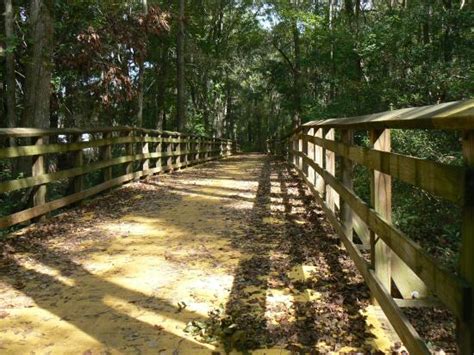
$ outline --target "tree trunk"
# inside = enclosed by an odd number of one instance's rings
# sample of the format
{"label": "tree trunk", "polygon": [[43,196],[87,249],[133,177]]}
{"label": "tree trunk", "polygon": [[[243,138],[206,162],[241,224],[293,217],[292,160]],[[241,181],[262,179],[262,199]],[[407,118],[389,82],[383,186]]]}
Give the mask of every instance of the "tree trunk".
{"label": "tree trunk", "polygon": [[168,77],[168,44],[164,43],[162,48],[160,65],[157,68],[156,96],[156,128],[160,130],[164,129],[165,125],[166,117],[166,110],[165,105],[166,93],[166,89]]}
{"label": "tree trunk", "polygon": [[[29,38],[31,38],[30,56],[26,68],[24,112],[22,116],[21,125],[24,127],[48,128],[50,123],[50,103],[52,59],[53,37],[53,20],[51,14],[53,7],[53,0],[32,0],[30,4],[29,23]],[[19,161],[19,169],[27,176],[31,175],[32,164],[30,159],[24,158]]]}
{"label": "tree trunk", "polygon": [[301,56],[300,39],[300,35],[296,20],[295,20],[293,24],[293,31],[294,53],[294,105],[293,126],[294,128],[298,127],[301,123],[302,103],[301,97],[302,95],[301,65]]}
{"label": "tree trunk", "polygon": [[22,119],[22,125],[28,127],[45,128],[49,126],[50,114],[51,71],[52,67],[53,27],[53,20],[51,16],[51,11],[53,7],[53,0],[32,0],[30,10],[30,24],[31,52],[26,71],[26,80],[24,113]]}
{"label": "tree trunk", "polygon": [[[12,128],[17,126],[16,107],[16,93],[15,70],[15,61],[14,52],[11,46],[14,40],[13,13],[12,0],[4,0],[5,10],[5,36],[7,45],[6,52],[6,112],[6,123],[7,127]],[[9,144],[11,146],[15,146],[15,139],[10,137]]]}
{"label": "tree trunk", "polygon": [[[146,47],[146,43],[143,49],[142,48],[138,54],[138,65],[139,69],[138,76],[138,80],[137,111],[137,127],[143,127],[143,117],[144,95],[144,66]],[[142,0],[143,12],[146,16],[148,13],[148,7],[147,0]]]}
{"label": "tree trunk", "polygon": [[185,69],[184,46],[184,22],[185,0],[179,0],[179,27],[177,37],[177,99],[176,122],[177,130],[182,131],[186,124],[185,107]]}

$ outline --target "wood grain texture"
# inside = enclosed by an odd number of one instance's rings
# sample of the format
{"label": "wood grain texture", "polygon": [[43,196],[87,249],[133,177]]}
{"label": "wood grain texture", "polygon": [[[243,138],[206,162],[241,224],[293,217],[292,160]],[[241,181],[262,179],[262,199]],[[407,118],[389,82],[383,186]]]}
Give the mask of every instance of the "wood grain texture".
{"label": "wood grain texture", "polygon": [[442,268],[438,262],[431,257],[416,243],[386,220],[351,191],[347,189],[336,179],[332,175],[327,173],[311,160],[300,152],[293,151],[293,154],[299,155],[308,160],[308,164],[312,164],[316,171],[323,177],[326,182],[332,186],[341,197],[344,200],[350,205],[352,209],[369,228],[379,235],[382,239],[424,282],[435,295],[458,317],[462,318],[466,303],[470,302],[470,294],[471,290],[469,284],[463,279]]}

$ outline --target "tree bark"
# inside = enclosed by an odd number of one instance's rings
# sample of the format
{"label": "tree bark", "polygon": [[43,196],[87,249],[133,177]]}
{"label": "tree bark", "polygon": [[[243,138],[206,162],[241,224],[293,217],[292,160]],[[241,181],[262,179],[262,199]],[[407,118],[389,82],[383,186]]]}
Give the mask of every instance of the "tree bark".
{"label": "tree bark", "polygon": [[[138,65],[139,69],[138,74],[138,80],[137,111],[137,127],[143,127],[143,118],[144,96],[144,66],[146,47],[146,42],[143,48],[138,52]],[[148,7],[147,0],[142,0],[143,12],[146,16],[148,13]]]}
{"label": "tree bark", "polygon": [[160,65],[157,68],[156,96],[156,129],[162,130],[165,127],[166,115],[165,101],[166,97],[166,89],[168,77],[168,45],[165,43],[162,48]]}
{"label": "tree bark", "polygon": [[294,128],[298,127],[301,123],[302,103],[301,96],[302,98],[302,91],[301,68],[301,56],[300,35],[296,20],[295,20],[293,24],[293,31],[294,53],[294,106],[293,124]]}
{"label": "tree bark", "polygon": [[184,20],[185,4],[185,0],[179,0],[179,27],[177,37],[177,99],[176,122],[176,126],[178,131],[182,131],[186,124],[185,101],[185,69],[184,46]]}
{"label": "tree bark", "polygon": [[26,80],[24,113],[21,122],[24,127],[46,128],[49,127],[50,115],[50,103],[51,81],[53,38],[53,20],[51,14],[53,8],[53,4],[52,0],[32,0],[30,8],[30,24],[31,52],[28,64],[26,70]]}
{"label": "tree bark", "polygon": [[[15,58],[13,48],[11,47],[14,40],[14,32],[13,19],[14,21],[12,2],[11,0],[4,0],[5,12],[5,36],[7,45],[6,48],[6,105],[6,123],[7,127],[12,128],[17,126],[16,107],[16,94],[15,71]],[[15,146],[15,139],[10,137],[9,146]]]}

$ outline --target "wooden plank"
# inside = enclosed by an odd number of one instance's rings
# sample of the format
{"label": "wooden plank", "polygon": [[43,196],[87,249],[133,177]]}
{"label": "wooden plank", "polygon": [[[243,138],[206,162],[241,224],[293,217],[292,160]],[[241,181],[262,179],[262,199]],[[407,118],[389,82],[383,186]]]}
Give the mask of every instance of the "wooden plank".
{"label": "wooden plank", "polygon": [[[315,144],[315,163],[321,168],[325,167],[324,166],[324,148],[317,144]],[[321,196],[324,196],[325,190],[325,184],[323,179],[321,175],[316,172],[315,173],[315,187]],[[322,139],[323,137],[323,130],[324,129],[320,128],[316,130],[315,137]]]}
{"label": "wooden plank", "polygon": [[[5,148],[0,149],[0,159],[13,158],[23,156],[29,156],[59,153],[65,153],[90,148],[106,146],[111,145],[137,142],[137,140],[132,137],[117,137],[115,138],[109,138],[87,141],[63,144],[47,144],[38,146],[34,145]],[[111,132],[106,132],[105,135],[111,134]]]}
{"label": "wooden plank", "polygon": [[[371,205],[375,211],[389,223],[391,223],[391,176],[376,170],[372,170],[370,178],[370,191]],[[372,266],[378,279],[387,290],[391,291],[391,251],[384,241],[371,231],[371,260]],[[385,130],[373,130],[369,131],[369,136],[370,142],[374,149],[382,151],[391,151],[391,139],[390,130]]]}
{"label": "wooden plank", "polygon": [[[353,215],[352,210],[348,204],[343,199],[340,203],[340,216],[342,225],[344,229],[344,233],[352,242],[353,238]],[[342,161],[342,184],[349,190],[353,190],[353,162],[345,157]],[[353,132],[350,130],[341,130],[341,138],[342,142],[348,145],[353,145]]]}
{"label": "wooden plank", "polygon": [[[84,174],[78,175],[73,175],[69,177],[74,177],[73,181],[74,189],[74,193],[80,192],[84,190]],[[74,167],[77,171],[81,171],[83,166],[84,160],[83,150],[79,150],[74,153]],[[82,139],[82,135],[74,135],[72,139],[76,142],[80,142]],[[0,192],[4,192],[2,189],[2,184],[0,184]],[[32,179],[32,186],[34,186],[34,179]],[[13,181],[19,181],[18,179]],[[11,189],[6,191],[12,191]],[[44,181],[47,182],[49,181]]]}
{"label": "wooden plank", "polygon": [[[146,138],[149,138],[148,133],[144,133],[146,134],[142,137],[142,154],[144,154],[146,156],[149,152],[149,142],[147,142]],[[146,158],[148,159],[144,159],[142,163],[142,168],[141,170],[145,172],[149,170],[150,166],[150,159]]]}
{"label": "wooden plank", "polygon": [[[324,167],[325,171],[335,177],[336,175],[336,163],[335,159],[336,157],[335,153],[329,150],[325,150],[324,155],[325,156]],[[329,184],[325,184],[325,197],[327,205],[331,211],[336,211],[336,201],[338,198],[337,194]],[[328,129],[323,131],[326,140],[335,140],[335,129]]]}
{"label": "wooden plank", "polygon": [[[319,167],[307,157],[302,157],[308,160],[308,164],[312,164],[315,169],[338,193],[351,207],[354,213],[358,214],[362,221],[366,223],[370,229],[377,233],[390,248],[420,277],[431,291],[458,317],[462,317],[466,302],[470,302],[471,298],[470,294],[471,290],[470,285],[466,281],[444,269],[441,265],[430,256],[416,243],[386,220],[379,214],[372,209],[352,191],[346,189],[339,181]],[[303,155],[302,153],[293,151],[293,154]]]}
{"label": "wooden plank", "polygon": [[[106,161],[107,161],[111,160],[112,156],[112,146],[110,144],[103,146],[101,149],[101,160]],[[112,179],[112,166],[108,166],[103,169],[103,181],[107,181]],[[103,132],[103,137],[105,141],[110,141],[112,138],[112,132]]]}
{"label": "wooden plank", "polygon": [[172,170],[173,168],[173,144],[174,143],[170,142],[166,145],[166,150],[168,158],[167,157],[166,165],[168,168],[168,169]]}
{"label": "wooden plank", "polygon": [[[160,155],[156,161],[156,168],[158,168],[158,172],[160,172],[162,171],[163,163],[161,156],[163,152],[163,144],[161,139],[157,144],[155,152]],[[159,137],[160,139],[162,138],[160,137]]]}
{"label": "wooden plank", "polygon": [[385,152],[367,148],[347,145],[339,142],[334,142],[315,137],[308,136],[308,140],[327,149],[334,151],[336,154],[348,158],[357,163],[382,172],[400,180],[419,187],[432,194],[445,198],[455,203],[462,204],[464,199],[464,168],[435,162],[429,160],[417,158],[389,152]]}
{"label": "wooden plank", "polygon": [[[126,133],[129,137],[133,137],[132,142],[134,143],[129,143],[125,144],[125,154],[128,156],[134,156],[134,144],[137,140],[135,136],[134,138],[134,133],[135,132],[131,131]],[[135,162],[131,161],[125,164],[125,175],[131,174],[133,172],[134,168],[134,163]]]}
{"label": "wooden plank", "polygon": [[[46,203],[46,197],[47,189],[46,185],[39,185],[34,188],[32,199],[33,206],[40,206]],[[39,155],[37,156],[33,156],[32,165],[32,177],[36,177],[45,173],[45,161],[43,155]],[[48,137],[38,137],[35,141],[35,145],[41,146],[47,142]]]}
{"label": "wooden plank", "polygon": [[[465,278],[472,288],[474,284],[474,130],[471,130],[463,132],[463,151],[464,163],[466,167],[465,192],[467,197],[462,212],[462,241],[460,251],[460,258],[459,271],[461,276]],[[464,317],[459,319],[457,326],[458,342],[458,350],[463,354],[470,354],[474,353],[474,295],[471,293],[469,302],[464,309]]]}
{"label": "wooden plank", "polygon": [[469,100],[444,103],[442,104],[388,111],[368,115],[345,118],[339,118],[308,122],[302,127],[312,127],[317,128],[322,127],[329,128],[352,129],[379,129],[394,128],[417,129],[436,129],[457,130],[474,129],[474,99]]}
{"label": "wooden plank", "polygon": [[[391,265],[392,273],[392,280],[403,297],[406,299],[412,298],[414,294],[417,294],[419,298],[426,298],[429,294],[428,289],[422,280],[399,258],[397,254],[393,253],[391,254],[392,261]],[[355,231],[364,245],[370,247],[370,232],[367,225],[357,214],[353,214],[354,228]]]}
{"label": "wooden plank", "polygon": [[[302,135],[300,141],[301,142],[300,147],[302,148],[299,150],[303,152],[303,154],[308,155],[308,140],[304,138],[305,136],[306,135]],[[301,162],[301,169],[304,175],[308,176],[308,166],[309,166],[303,159]],[[307,130],[305,133],[308,134]]]}
{"label": "wooden plank", "polygon": [[[0,228],[7,228],[16,224],[21,223],[61,208],[65,207],[109,189],[135,179],[137,179],[147,174],[153,174],[161,171],[166,172],[178,167],[174,165],[171,165],[164,168],[156,167],[144,172],[142,171],[129,173],[116,178],[112,179],[86,190],[81,191],[59,199],[34,207],[0,218]],[[193,165],[203,163],[217,159],[217,157],[211,157],[193,162]],[[121,157],[115,159],[130,158],[130,161],[141,159],[143,159],[143,154],[130,157]],[[152,155],[157,153],[148,153]]]}
{"label": "wooden plank", "polygon": [[398,307],[403,308],[422,308],[429,307],[427,308],[437,307],[441,307],[443,306],[440,301],[434,298],[426,298],[424,299],[394,299],[394,300]]}
{"label": "wooden plank", "polygon": [[7,182],[0,183],[0,193],[9,192],[21,189],[49,183],[53,181],[69,178],[86,174],[97,170],[116,165],[128,163],[143,159],[164,158],[176,156],[176,153],[172,152],[171,154],[154,152],[154,153],[132,155],[119,157],[106,161],[101,161],[88,164],[87,166],[77,167],[53,173],[46,174],[20,179],[7,181]]}
{"label": "wooden plank", "polygon": [[[307,148],[308,153],[307,154],[311,159],[315,160],[315,147],[314,143],[310,142],[311,141],[306,140]],[[315,183],[315,172],[312,166],[308,165],[307,164],[307,168],[308,172],[307,175],[309,180],[313,183]],[[309,128],[307,131],[307,135],[312,136],[313,136],[315,132],[313,128]]]}
{"label": "wooden plank", "polygon": [[431,354],[423,340],[399,308],[387,290],[378,279],[373,270],[370,269],[369,266],[356,246],[349,239],[344,233],[344,229],[334,214],[326,204],[315,188],[307,179],[301,171],[295,166],[299,175],[306,183],[310,188],[314,196],[343,242],[351,258],[354,262],[364,278],[372,293],[376,298],[385,314],[408,350],[414,354]]}

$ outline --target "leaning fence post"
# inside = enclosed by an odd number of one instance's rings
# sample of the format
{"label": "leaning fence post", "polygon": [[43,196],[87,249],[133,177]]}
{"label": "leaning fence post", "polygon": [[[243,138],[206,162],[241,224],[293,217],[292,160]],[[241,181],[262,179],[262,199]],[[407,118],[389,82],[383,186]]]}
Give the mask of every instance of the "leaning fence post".
{"label": "leaning fence post", "polygon": [[[391,176],[382,173],[376,170],[371,173],[371,204],[375,211],[381,215],[386,221],[391,222]],[[372,231],[370,232],[371,246],[371,263],[376,275],[389,294],[391,290],[391,249]],[[373,130],[369,131],[369,137],[372,147],[377,150],[389,152],[391,149],[391,137],[389,129]]]}
{"label": "leaning fence post", "polygon": [[[33,189],[33,194],[32,199],[34,207],[42,205],[46,203],[46,199],[47,189],[46,185],[40,185]],[[32,165],[32,175],[33,177],[45,174],[45,162],[44,155],[40,154],[40,155],[33,156]],[[48,137],[44,136],[36,137],[35,144],[36,146],[40,146],[46,144]],[[46,217],[42,216],[36,219],[40,221]]]}
{"label": "leaning fence post", "polygon": [[462,214],[462,242],[460,252],[460,263],[459,268],[460,274],[469,284],[471,289],[464,314],[464,319],[458,320],[457,331],[458,350],[460,354],[470,354],[474,353],[474,297],[473,293],[474,279],[474,131],[466,131],[463,135],[463,151],[464,163],[466,168],[465,179],[464,204]]}

